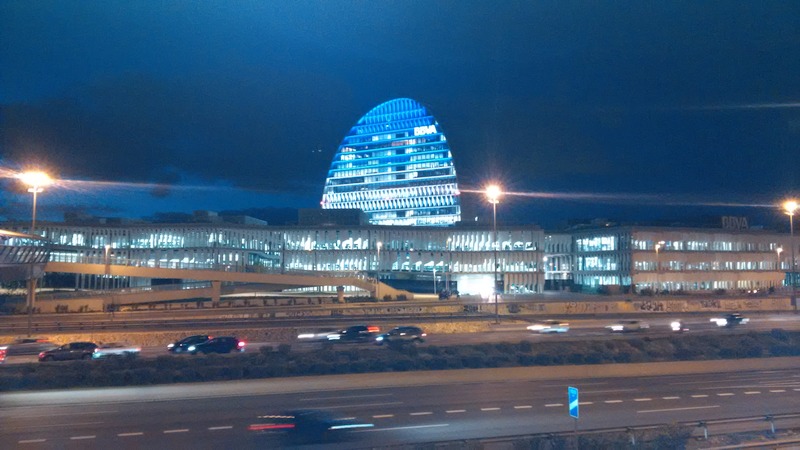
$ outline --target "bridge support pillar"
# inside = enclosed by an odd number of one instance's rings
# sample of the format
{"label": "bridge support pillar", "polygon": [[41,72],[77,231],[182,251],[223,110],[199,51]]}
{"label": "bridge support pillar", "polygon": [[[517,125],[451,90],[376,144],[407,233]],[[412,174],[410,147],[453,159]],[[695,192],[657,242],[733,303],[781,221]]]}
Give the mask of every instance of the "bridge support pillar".
{"label": "bridge support pillar", "polygon": [[344,287],[342,286],[338,286],[336,287],[337,297],[337,303],[343,303],[345,302],[344,297]]}
{"label": "bridge support pillar", "polygon": [[211,286],[212,298],[211,296],[212,304],[212,308],[215,308],[219,307],[220,298],[221,292],[221,281],[211,281]]}

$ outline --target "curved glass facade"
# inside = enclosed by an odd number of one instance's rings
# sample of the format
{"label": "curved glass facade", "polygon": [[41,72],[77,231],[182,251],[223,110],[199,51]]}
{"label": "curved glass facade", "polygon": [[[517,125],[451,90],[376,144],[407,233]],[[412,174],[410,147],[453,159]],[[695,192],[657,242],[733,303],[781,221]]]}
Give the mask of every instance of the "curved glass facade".
{"label": "curved glass facade", "polygon": [[405,225],[446,226],[454,224],[460,220],[459,194],[451,152],[445,136],[436,120],[424,106],[412,99],[400,98],[382,103],[363,116],[350,131],[339,146],[328,173],[321,203],[322,209],[360,209],[368,215],[370,224],[383,225]]}

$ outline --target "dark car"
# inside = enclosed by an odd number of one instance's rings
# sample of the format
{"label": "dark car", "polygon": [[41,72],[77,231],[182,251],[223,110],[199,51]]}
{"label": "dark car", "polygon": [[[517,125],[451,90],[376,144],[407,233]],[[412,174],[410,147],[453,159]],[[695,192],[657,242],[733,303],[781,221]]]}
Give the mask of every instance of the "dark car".
{"label": "dark car", "polygon": [[418,343],[422,343],[427,335],[421,328],[414,326],[400,326],[402,327],[397,327],[383,334],[376,336],[375,341],[377,345],[387,344]]}
{"label": "dark car", "polygon": [[73,342],[61,346],[54,349],[41,352],[38,356],[39,361],[52,361],[75,360],[83,359],[86,360],[91,359],[94,351],[98,346],[97,344],[90,342]]}
{"label": "dark car", "polygon": [[738,325],[745,324],[749,322],[749,318],[744,317],[739,313],[730,313],[721,318],[711,318],[710,321],[716,323],[717,326],[722,327],[733,327]]}
{"label": "dark car", "polygon": [[195,354],[201,353],[205,354],[212,353],[230,353],[235,351],[239,352],[243,352],[245,349],[246,342],[230,336],[225,336],[223,337],[216,337],[200,343],[188,346],[186,350],[188,353]]}
{"label": "dark car", "polygon": [[190,346],[199,344],[207,341],[212,338],[212,336],[206,335],[193,335],[184,338],[173,343],[167,345],[167,351],[174,353],[185,353]]}
{"label": "dark car", "polygon": [[345,439],[349,431],[356,429],[373,427],[372,423],[362,423],[351,417],[344,418],[335,416],[328,411],[314,410],[295,410],[276,415],[259,416],[259,423],[249,425],[249,430],[272,434],[278,434],[286,438],[290,443],[315,443],[339,441]]}
{"label": "dark car", "polygon": [[380,328],[376,326],[360,325],[355,325],[331,334],[327,336],[327,340],[335,342],[372,342],[380,332]]}
{"label": "dark car", "polygon": [[6,356],[27,355],[37,355],[41,352],[54,349],[58,347],[58,345],[44,338],[23,338],[4,345],[6,348]]}

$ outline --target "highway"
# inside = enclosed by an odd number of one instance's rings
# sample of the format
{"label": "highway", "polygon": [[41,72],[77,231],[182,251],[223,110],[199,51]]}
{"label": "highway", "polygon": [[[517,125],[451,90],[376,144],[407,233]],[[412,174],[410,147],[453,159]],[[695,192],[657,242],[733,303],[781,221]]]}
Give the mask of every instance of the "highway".
{"label": "highway", "polygon": [[[748,370],[736,370],[735,363],[705,362],[686,365],[721,372],[634,376],[635,365],[626,377],[603,372],[607,366],[595,366],[588,377],[568,368],[484,370],[353,375],[185,385],[0,394],[0,447],[8,449],[135,448],[163,449],[178,448],[270,448],[280,444],[275,437],[247,430],[249,425],[258,423],[257,416],[299,408],[322,409],[375,425],[352,433],[353,440],[324,448],[364,448],[398,444],[569,431],[574,425],[567,411],[567,386],[577,386],[581,393],[579,430],[793,413],[800,410],[800,376],[797,372],[798,359],[783,360],[783,368],[750,370],[770,363],[750,364]],[[676,363],[661,363],[654,372],[675,372]],[[621,365],[608,369],[619,372]]]}

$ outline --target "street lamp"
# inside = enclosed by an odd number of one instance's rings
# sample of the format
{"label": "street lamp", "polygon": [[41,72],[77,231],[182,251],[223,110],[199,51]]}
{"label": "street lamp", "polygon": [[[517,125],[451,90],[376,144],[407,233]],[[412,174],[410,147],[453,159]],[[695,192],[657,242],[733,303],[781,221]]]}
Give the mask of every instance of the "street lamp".
{"label": "street lamp", "polygon": [[657,296],[659,292],[660,282],[660,261],[659,252],[661,248],[665,245],[665,241],[660,241],[655,245],[656,259],[656,289],[655,293]]}
{"label": "street lamp", "polygon": [[[37,204],[37,197],[39,193],[43,192],[43,187],[50,185],[53,181],[46,173],[38,171],[31,171],[18,174],[17,178],[29,187],[27,191],[33,194],[31,228],[29,234],[35,235]],[[34,276],[34,271],[33,260],[31,260],[30,273],[30,277],[28,281],[28,321],[27,332],[29,337],[31,336],[32,326],[32,315],[35,303],[36,285],[36,279]]]}
{"label": "street lamp", "polygon": [[785,201],[783,205],[785,213],[790,216],[790,234],[791,256],[791,275],[790,279],[792,288],[791,295],[791,303],[797,310],[796,299],[796,286],[797,282],[796,277],[796,271],[795,246],[793,231],[793,216],[798,208],[798,204],[795,200]]}
{"label": "street lamp", "polygon": [[497,185],[490,185],[486,187],[485,191],[488,201],[492,204],[493,210],[493,283],[495,310],[495,323],[499,323],[498,289],[497,288],[497,270],[498,266],[497,247],[497,219],[496,209],[500,199],[503,194],[501,187]]}

